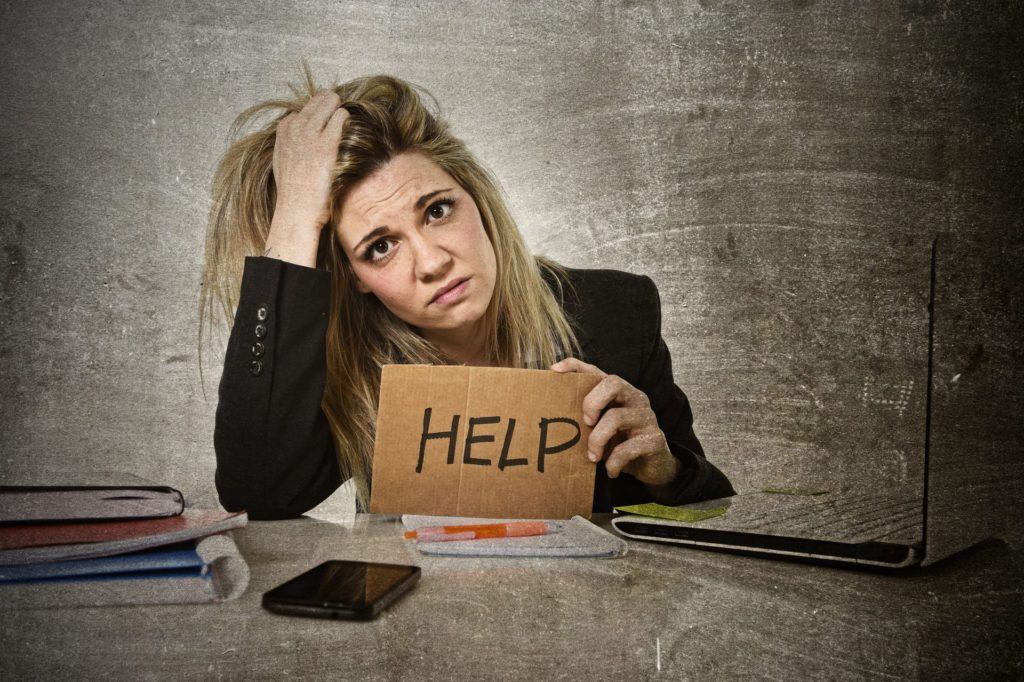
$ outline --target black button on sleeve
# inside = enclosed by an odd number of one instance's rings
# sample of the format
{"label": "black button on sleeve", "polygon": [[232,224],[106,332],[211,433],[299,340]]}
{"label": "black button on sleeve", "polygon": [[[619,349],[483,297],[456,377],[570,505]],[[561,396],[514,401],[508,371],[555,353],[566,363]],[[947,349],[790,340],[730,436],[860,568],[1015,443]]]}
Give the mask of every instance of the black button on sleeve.
{"label": "black button on sleeve", "polygon": [[262,304],[257,308],[256,314],[257,320],[261,322],[266,320],[268,316],[268,309],[266,305]]}
{"label": "black button on sleeve", "polygon": [[258,376],[262,373],[263,367],[263,363],[259,360],[253,360],[250,364],[250,371],[254,376]]}
{"label": "black button on sleeve", "polygon": [[257,338],[262,339],[266,336],[267,332],[267,326],[261,323],[256,325],[254,332]]}
{"label": "black button on sleeve", "polygon": [[263,356],[265,352],[265,347],[263,343],[259,342],[255,342],[251,348],[251,352],[254,357],[259,358]]}

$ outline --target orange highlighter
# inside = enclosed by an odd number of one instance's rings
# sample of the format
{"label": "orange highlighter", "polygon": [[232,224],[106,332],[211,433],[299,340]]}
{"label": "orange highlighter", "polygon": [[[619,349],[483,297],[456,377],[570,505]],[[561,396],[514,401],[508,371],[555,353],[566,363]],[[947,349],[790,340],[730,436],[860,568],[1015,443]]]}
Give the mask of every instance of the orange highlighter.
{"label": "orange highlighter", "polygon": [[419,542],[430,542],[517,537],[547,534],[556,530],[554,526],[543,521],[518,521],[502,523],[423,527],[416,530],[411,530],[404,533],[405,539],[413,539]]}

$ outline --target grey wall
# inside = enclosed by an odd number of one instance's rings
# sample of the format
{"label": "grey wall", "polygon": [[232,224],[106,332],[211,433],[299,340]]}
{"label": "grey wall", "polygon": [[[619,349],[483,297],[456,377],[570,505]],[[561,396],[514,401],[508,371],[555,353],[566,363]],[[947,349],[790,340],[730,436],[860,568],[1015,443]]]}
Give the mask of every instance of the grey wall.
{"label": "grey wall", "polygon": [[932,238],[942,232],[952,253],[963,240],[979,246],[974,311],[969,331],[979,339],[948,361],[946,383],[974,362],[1009,389],[1000,391],[1002,464],[985,474],[1019,482],[1020,319],[1022,82],[1020,8],[985,2],[749,2],[450,3],[393,3],[4,3],[0,12],[0,240],[0,398],[2,482],[117,478],[118,474],[177,485],[197,504],[214,505],[212,423],[219,369],[213,356],[202,393],[196,357],[197,294],[209,183],[233,116],[254,102],[283,94],[305,56],[321,82],[386,71],[423,85],[437,96],[454,127],[504,183],[511,208],[532,248],[574,266],[615,268],[649,274],[659,286],[677,382],[691,397],[706,450],[743,491],[780,483],[842,489],[919,486],[925,408],[928,271]]}

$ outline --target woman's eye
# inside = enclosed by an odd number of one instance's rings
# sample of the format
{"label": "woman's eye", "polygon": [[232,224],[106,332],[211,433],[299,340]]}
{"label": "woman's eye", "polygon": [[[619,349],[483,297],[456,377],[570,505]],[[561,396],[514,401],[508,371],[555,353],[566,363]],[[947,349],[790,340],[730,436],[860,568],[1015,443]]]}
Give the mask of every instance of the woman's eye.
{"label": "woman's eye", "polygon": [[382,238],[370,245],[365,253],[365,258],[370,261],[377,262],[382,260],[390,254],[392,248],[389,248],[390,240]]}
{"label": "woman's eye", "polygon": [[454,201],[450,199],[443,199],[436,202],[429,207],[427,212],[429,217],[435,220],[442,220],[451,214]]}

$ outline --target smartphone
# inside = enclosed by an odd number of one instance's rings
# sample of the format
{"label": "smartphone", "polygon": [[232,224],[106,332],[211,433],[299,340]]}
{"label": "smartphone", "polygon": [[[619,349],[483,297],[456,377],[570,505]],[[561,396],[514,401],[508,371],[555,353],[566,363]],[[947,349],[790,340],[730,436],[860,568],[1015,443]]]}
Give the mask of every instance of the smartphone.
{"label": "smartphone", "polygon": [[262,599],[262,606],[271,611],[284,614],[324,618],[366,620],[374,618],[385,608],[417,582],[421,572],[419,567],[412,566],[354,561],[331,560],[323,563],[265,593]]}

